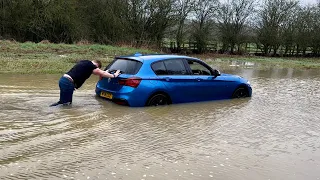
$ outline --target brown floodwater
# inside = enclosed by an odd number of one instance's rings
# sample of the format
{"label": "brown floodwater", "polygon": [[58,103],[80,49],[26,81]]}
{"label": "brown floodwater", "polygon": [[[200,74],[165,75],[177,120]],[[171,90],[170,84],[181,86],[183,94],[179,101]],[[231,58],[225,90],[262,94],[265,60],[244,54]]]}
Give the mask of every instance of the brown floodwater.
{"label": "brown floodwater", "polygon": [[49,107],[50,104],[57,101],[59,97],[58,82],[60,75],[26,75],[0,74],[0,179],[8,180],[15,179],[86,179],[172,180],[180,179],[197,180],[209,179],[230,180],[266,180],[271,179],[310,180],[320,179],[320,70],[281,69],[273,68],[261,70],[253,68],[241,68],[235,67],[225,72],[240,75],[250,80],[253,88],[253,97],[240,100],[229,100],[171,105],[162,107],[132,108],[120,106],[96,97],[94,90],[97,77],[91,77],[80,90],[75,91],[73,105],[69,107]]}

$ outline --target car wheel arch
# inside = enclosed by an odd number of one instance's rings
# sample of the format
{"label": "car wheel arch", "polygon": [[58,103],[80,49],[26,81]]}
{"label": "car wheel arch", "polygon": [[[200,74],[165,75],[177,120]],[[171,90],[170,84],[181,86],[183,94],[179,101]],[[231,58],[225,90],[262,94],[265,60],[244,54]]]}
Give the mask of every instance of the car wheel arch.
{"label": "car wheel arch", "polygon": [[249,96],[249,87],[248,89],[247,85],[243,84],[240,84],[237,86],[236,87],[233,91],[231,97],[233,97],[234,93],[240,88],[244,88]]}
{"label": "car wheel arch", "polygon": [[154,96],[158,94],[162,94],[166,96],[168,98],[169,102],[169,104],[172,104],[172,100],[170,96],[167,92],[160,90],[159,90],[152,92],[148,97],[148,98],[145,103],[145,105],[147,105],[150,99]]}

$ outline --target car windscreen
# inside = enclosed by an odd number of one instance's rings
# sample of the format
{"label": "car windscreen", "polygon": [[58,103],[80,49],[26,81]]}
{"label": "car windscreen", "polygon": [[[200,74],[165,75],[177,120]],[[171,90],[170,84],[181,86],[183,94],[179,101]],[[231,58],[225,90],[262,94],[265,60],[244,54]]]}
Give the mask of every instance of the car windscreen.
{"label": "car windscreen", "polygon": [[112,70],[120,70],[122,74],[128,74],[133,75],[137,74],[140,69],[142,65],[142,62],[134,60],[122,59],[116,59],[108,66],[107,66],[105,70],[107,69]]}

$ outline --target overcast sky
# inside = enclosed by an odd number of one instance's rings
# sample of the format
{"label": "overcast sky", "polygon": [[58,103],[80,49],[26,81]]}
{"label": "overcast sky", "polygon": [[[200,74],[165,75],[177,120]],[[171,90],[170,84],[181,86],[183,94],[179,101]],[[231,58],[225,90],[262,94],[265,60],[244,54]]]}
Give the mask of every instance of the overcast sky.
{"label": "overcast sky", "polygon": [[300,0],[300,3],[304,5],[312,4],[316,4],[317,2],[317,0]]}
{"label": "overcast sky", "polygon": [[[299,0],[300,4],[303,5],[312,5],[316,4],[318,0]],[[227,1],[231,2],[233,0],[218,0],[221,2],[227,2]],[[262,2],[264,1],[262,0],[255,0],[259,2],[259,1]]]}

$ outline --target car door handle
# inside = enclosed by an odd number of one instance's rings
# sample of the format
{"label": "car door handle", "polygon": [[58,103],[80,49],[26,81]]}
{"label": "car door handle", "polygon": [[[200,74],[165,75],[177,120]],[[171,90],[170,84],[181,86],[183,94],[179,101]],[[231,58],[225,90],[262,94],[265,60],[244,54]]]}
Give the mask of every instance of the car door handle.
{"label": "car door handle", "polygon": [[169,81],[173,78],[168,77],[163,78],[167,81]]}
{"label": "car door handle", "polygon": [[196,81],[199,81],[197,82],[201,81],[201,78],[196,78]]}

